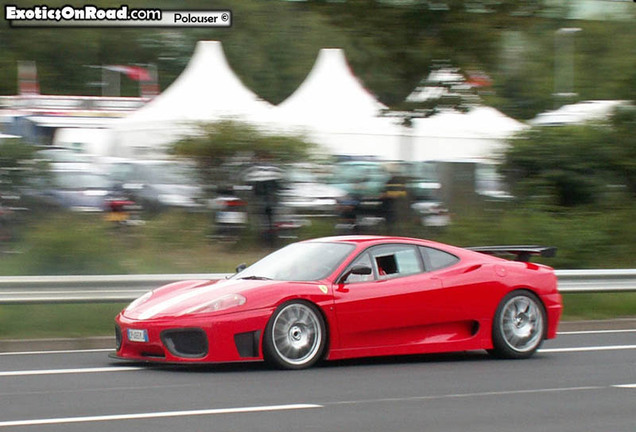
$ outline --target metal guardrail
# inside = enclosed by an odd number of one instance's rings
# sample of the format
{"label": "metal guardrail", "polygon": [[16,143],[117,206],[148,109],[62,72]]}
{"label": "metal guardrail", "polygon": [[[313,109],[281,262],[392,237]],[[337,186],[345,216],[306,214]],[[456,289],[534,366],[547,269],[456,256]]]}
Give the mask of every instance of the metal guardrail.
{"label": "metal guardrail", "polygon": [[158,274],[156,275],[123,275],[101,276],[36,276],[0,277],[0,304],[25,303],[87,302],[125,302],[133,300],[148,291],[157,287],[181,280],[192,279],[208,280],[225,278],[229,274]]}
{"label": "metal guardrail", "polygon": [[556,270],[555,272],[558,278],[558,286],[560,291],[565,293],[604,292],[636,291],[636,269],[610,269],[606,270]]}
{"label": "metal guardrail", "polygon": [[[40,276],[0,277],[0,304],[82,302],[125,302],[130,301],[155,288],[175,281],[190,279],[208,280],[224,278],[230,274],[217,273],[212,274],[123,275],[103,276]],[[636,291],[636,269],[618,269],[616,270],[559,270],[555,271],[558,278],[559,290],[563,293],[620,292]]]}

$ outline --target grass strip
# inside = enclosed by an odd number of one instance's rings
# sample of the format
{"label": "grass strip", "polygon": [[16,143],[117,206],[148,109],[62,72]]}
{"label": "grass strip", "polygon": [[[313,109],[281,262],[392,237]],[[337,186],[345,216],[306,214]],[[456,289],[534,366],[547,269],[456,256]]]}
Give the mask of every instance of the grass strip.
{"label": "grass strip", "polygon": [[[76,303],[74,304],[21,304],[0,306],[0,339],[29,339],[71,337],[107,336],[113,334],[115,317],[128,303]],[[564,321],[611,319],[636,316],[636,292],[628,293],[586,293],[564,294]]]}

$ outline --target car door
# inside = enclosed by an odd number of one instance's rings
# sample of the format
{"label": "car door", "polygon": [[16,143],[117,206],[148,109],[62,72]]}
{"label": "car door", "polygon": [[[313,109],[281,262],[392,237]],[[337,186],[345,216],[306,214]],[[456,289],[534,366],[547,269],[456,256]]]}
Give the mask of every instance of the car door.
{"label": "car door", "polygon": [[426,326],[429,320],[427,297],[431,291],[439,290],[442,286],[438,278],[426,275],[422,255],[416,246],[408,244],[392,244],[375,246],[364,251],[352,262],[349,268],[362,265],[371,267],[372,271],[370,275],[352,274],[334,288],[334,304],[338,323],[340,344],[342,349],[368,348],[418,343],[424,342],[426,335]]}

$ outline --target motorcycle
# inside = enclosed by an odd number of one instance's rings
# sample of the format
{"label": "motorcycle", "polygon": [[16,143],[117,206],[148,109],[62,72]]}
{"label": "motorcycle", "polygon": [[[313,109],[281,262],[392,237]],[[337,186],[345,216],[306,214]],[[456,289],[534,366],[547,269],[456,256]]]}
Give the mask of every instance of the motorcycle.
{"label": "motorcycle", "polygon": [[212,200],[212,208],[214,211],[214,232],[210,237],[216,239],[228,241],[237,241],[242,232],[246,229],[248,220],[247,211],[247,202],[240,198],[232,195],[222,195]]}
{"label": "motorcycle", "polygon": [[118,226],[137,226],[142,225],[146,222],[141,217],[141,206],[134,201],[125,197],[114,197],[106,200],[106,211],[104,217],[106,221]]}

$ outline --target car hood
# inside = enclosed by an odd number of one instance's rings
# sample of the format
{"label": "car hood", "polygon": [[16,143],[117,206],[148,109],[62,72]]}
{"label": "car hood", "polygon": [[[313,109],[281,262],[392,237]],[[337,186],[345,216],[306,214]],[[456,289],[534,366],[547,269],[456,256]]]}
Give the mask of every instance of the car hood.
{"label": "car hood", "polygon": [[[218,281],[202,280],[195,280],[178,282],[161,287],[141,297],[132,303],[122,312],[126,318],[137,320],[157,319],[189,315],[189,311],[228,295],[239,294],[247,298],[250,297],[250,293],[259,290],[280,286],[281,282],[277,281],[223,279]],[[240,307],[243,310],[259,307],[251,298],[244,304],[231,309],[228,311],[238,311]],[[224,313],[221,311],[213,313]]]}

